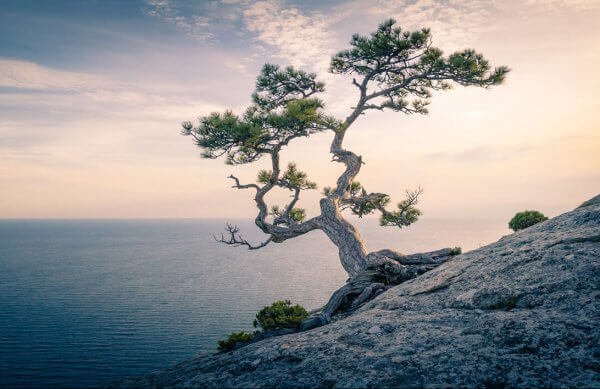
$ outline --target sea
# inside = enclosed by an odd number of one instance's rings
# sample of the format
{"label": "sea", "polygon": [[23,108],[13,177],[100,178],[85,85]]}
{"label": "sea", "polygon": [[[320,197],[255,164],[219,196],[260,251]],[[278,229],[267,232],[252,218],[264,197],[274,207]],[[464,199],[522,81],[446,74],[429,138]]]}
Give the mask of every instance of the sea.
{"label": "sea", "polygon": [[[342,286],[346,279],[334,245],[318,230],[301,237],[253,251],[219,244],[212,237],[220,233],[227,221],[215,219],[161,219],[157,220],[0,220],[0,387],[91,387],[104,386],[128,376],[141,376],[206,352],[215,352],[218,341],[233,331],[252,330],[252,321],[257,311],[277,300],[288,299],[311,310],[324,305],[333,291]],[[493,242],[509,233],[505,220],[481,220],[423,219],[406,229],[380,228],[376,219],[354,219],[370,251],[389,248],[405,253],[413,253],[458,246],[467,251]],[[264,237],[249,219],[228,221],[238,225],[244,237],[257,242]]]}

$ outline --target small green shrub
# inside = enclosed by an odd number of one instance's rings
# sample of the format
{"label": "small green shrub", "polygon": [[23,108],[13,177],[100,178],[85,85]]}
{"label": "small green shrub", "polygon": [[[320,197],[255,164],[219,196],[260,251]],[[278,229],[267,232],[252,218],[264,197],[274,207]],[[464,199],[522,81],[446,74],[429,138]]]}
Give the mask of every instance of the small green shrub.
{"label": "small green shrub", "polygon": [[508,225],[514,231],[521,230],[536,224],[543,221],[548,220],[548,218],[544,215],[538,211],[532,210],[526,210],[522,212],[518,212],[510,221]]}
{"label": "small green shrub", "polygon": [[[271,306],[265,307],[257,313],[256,318],[253,323],[254,327],[259,327],[264,331],[280,329],[284,328],[299,329],[302,322],[308,315],[306,309],[299,305],[292,305],[289,300],[281,300],[273,303]],[[256,335],[261,333],[261,331],[250,332],[243,331],[231,333],[226,340],[219,341],[217,349],[220,351],[230,351],[236,348],[239,343],[246,343],[252,341]]]}
{"label": "small green shrub", "polygon": [[226,340],[219,341],[217,349],[220,351],[229,351],[234,349],[237,343],[245,343],[249,342],[253,339],[257,332],[251,333],[253,332],[240,331],[242,332],[235,332],[230,334]]}
{"label": "small green shrub", "polygon": [[254,327],[259,327],[266,331],[284,328],[289,328],[298,329],[305,318],[308,317],[308,313],[305,308],[297,304],[292,306],[290,300],[281,300],[273,303],[271,306],[265,307],[257,313],[256,318],[253,323]]}

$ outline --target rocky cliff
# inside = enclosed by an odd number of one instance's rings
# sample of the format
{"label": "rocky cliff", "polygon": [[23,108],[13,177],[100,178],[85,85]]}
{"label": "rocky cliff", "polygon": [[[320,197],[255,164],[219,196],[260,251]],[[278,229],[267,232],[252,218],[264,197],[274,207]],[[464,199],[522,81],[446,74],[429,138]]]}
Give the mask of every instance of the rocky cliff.
{"label": "rocky cliff", "polygon": [[502,387],[506,386],[529,387],[600,387],[600,195],[575,210],[503,238],[495,243],[455,257],[423,275],[388,290],[346,318],[309,331],[267,339],[228,353],[201,356],[146,377],[121,381],[120,386],[297,387],[460,387]]}

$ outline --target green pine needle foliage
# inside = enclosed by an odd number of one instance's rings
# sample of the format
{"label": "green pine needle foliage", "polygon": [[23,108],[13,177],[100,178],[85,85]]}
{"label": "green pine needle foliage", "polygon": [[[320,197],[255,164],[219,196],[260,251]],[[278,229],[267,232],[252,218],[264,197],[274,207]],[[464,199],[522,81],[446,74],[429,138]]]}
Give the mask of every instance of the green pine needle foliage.
{"label": "green pine needle foliage", "polygon": [[316,75],[289,67],[281,69],[278,65],[265,64],[257,79],[255,91],[252,95],[253,103],[242,115],[237,115],[228,110],[223,113],[215,112],[200,118],[200,123],[196,126],[188,121],[182,123],[182,134],[193,138],[195,144],[203,150],[201,155],[206,158],[217,158],[224,155],[228,164],[244,164],[256,161],[273,150],[287,144],[292,138],[308,136],[315,133],[336,128],[340,125],[338,120],[322,113],[323,103],[313,95],[324,91],[324,84],[315,80]]}
{"label": "green pine needle foliage", "polygon": [[323,188],[322,193],[325,197],[329,196],[334,193],[334,189],[331,187],[327,186]]}
{"label": "green pine needle foliage", "polygon": [[229,335],[226,340],[222,340],[218,342],[218,347],[216,348],[220,351],[230,351],[236,348],[236,345],[240,343],[246,343],[251,341],[255,336],[257,332],[250,332],[243,331],[239,332],[234,332]]}
{"label": "green pine needle foliage", "polygon": [[292,305],[291,300],[282,300],[273,303],[271,306],[265,307],[257,313],[256,318],[253,323],[254,327],[259,327],[263,330],[266,331],[284,328],[298,329],[304,319],[308,317],[308,313],[305,308],[299,305]]}
{"label": "green pine needle foliage", "polygon": [[[355,74],[372,77],[372,80],[378,82],[382,90],[393,88],[387,92],[380,94],[386,100],[379,105],[377,109],[390,109],[408,114],[416,113],[427,114],[431,90],[445,90],[451,88],[452,83],[468,86],[488,87],[502,83],[509,69],[503,65],[492,69],[486,59],[479,53],[471,49],[462,50],[445,57],[442,50],[431,46],[432,37],[429,29],[425,28],[418,31],[405,31],[397,25],[395,20],[389,19],[379,25],[378,30],[368,36],[353,34],[350,44],[353,48],[339,52],[331,59],[330,72],[337,74]],[[411,66],[405,66],[409,61]]]}
{"label": "green pine needle foliage", "polygon": [[[357,117],[371,110],[391,110],[407,114],[427,114],[432,92],[450,89],[455,85],[488,88],[502,83],[511,69],[505,66],[492,67],[483,55],[472,49],[466,49],[447,54],[434,46],[431,31],[426,28],[414,31],[403,30],[392,18],[380,24],[374,33],[367,35],[353,34],[348,49],[340,51],[331,58],[330,73],[352,77],[352,84],[359,89],[361,97],[353,113],[343,122],[325,113],[325,105],[318,95],[325,91],[325,85],[316,79],[316,74],[294,68],[265,63],[257,77],[251,104],[244,113],[236,114],[229,110],[201,117],[197,126],[188,121],[182,123],[182,134],[191,137],[205,158],[225,157],[225,162],[232,165],[251,163],[266,155],[278,157],[281,150],[296,139],[331,130],[343,134]],[[415,222],[421,213],[415,206],[418,193],[409,193],[408,199],[398,203],[398,209],[390,212],[384,208],[391,199],[386,194],[369,194],[356,180],[347,188],[340,188],[340,195],[350,195],[345,207],[358,216],[368,215],[378,210],[383,212],[379,223],[383,226],[407,226]],[[293,162],[281,173],[261,169],[256,180],[264,186],[258,190],[269,191],[274,185],[294,191],[294,205],[301,189],[317,189],[316,183],[308,180],[306,173],[299,171]],[[270,214],[280,218],[275,223],[288,226],[305,219],[305,210],[293,207],[289,212],[278,208]],[[323,196],[335,196],[338,188],[324,187]],[[515,221],[514,228],[521,229],[524,222]]]}
{"label": "green pine needle foliage", "polygon": [[[289,212],[289,218],[296,222],[301,222],[305,219],[306,215],[306,213],[305,209],[301,208],[292,208]],[[284,211],[282,208],[277,205],[273,205],[271,208],[271,212],[269,213],[275,217],[280,217],[283,215]]]}
{"label": "green pine needle foliage", "polygon": [[[417,221],[419,216],[421,215],[421,211],[414,207],[410,206],[402,211],[400,210],[386,213],[380,216],[380,226],[396,226],[400,227],[407,226]],[[402,207],[402,203],[399,203],[399,207]]]}
{"label": "green pine needle foliage", "polygon": [[298,223],[303,221],[306,217],[306,213],[305,209],[301,208],[292,208],[290,212],[290,218]]}
{"label": "green pine needle foliage", "polygon": [[271,178],[272,172],[273,171],[268,170],[260,170],[258,174],[257,181],[258,182],[264,184],[270,183],[269,182]]}
{"label": "green pine needle foliage", "polygon": [[283,175],[283,181],[289,186],[293,188],[306,189],[317,189],[317,183],[308,180],[306,173],[298,170],[296,165],[294,162],[290,162],[288,165],[286,170]]}

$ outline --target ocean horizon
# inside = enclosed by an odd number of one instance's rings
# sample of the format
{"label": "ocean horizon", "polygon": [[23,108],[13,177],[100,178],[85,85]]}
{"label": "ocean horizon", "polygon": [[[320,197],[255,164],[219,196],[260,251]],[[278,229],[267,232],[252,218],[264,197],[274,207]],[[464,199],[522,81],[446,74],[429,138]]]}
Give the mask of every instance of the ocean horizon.
{"label": "ocean horizon", "polygon": [[[204,352],[215,352],[217,341],[233,331],[252,330],[252,320],[259,309],[277,300],[289,299],[312,310],[325,304],[333,291],[342,286],[347,277],[340,264],[335,247],[320,230],[280,244],[273,244],[255,251],[225,246],[214,241],[211,235],[220,233],[226,221],[240,225],[244,238],[257,241],[263,236],[250,219],[0,219],[0,354],[0,386],[20,387],[43,386],[101,386],[128,376],[143,375]],[[361,232],[369,250],[391,248],[407,254],[458,246],[467,251],[490,243],[509,233],[505,220],[482,220],[423,219],[406,229],[380,228],[375,218],[352,219]]]}

